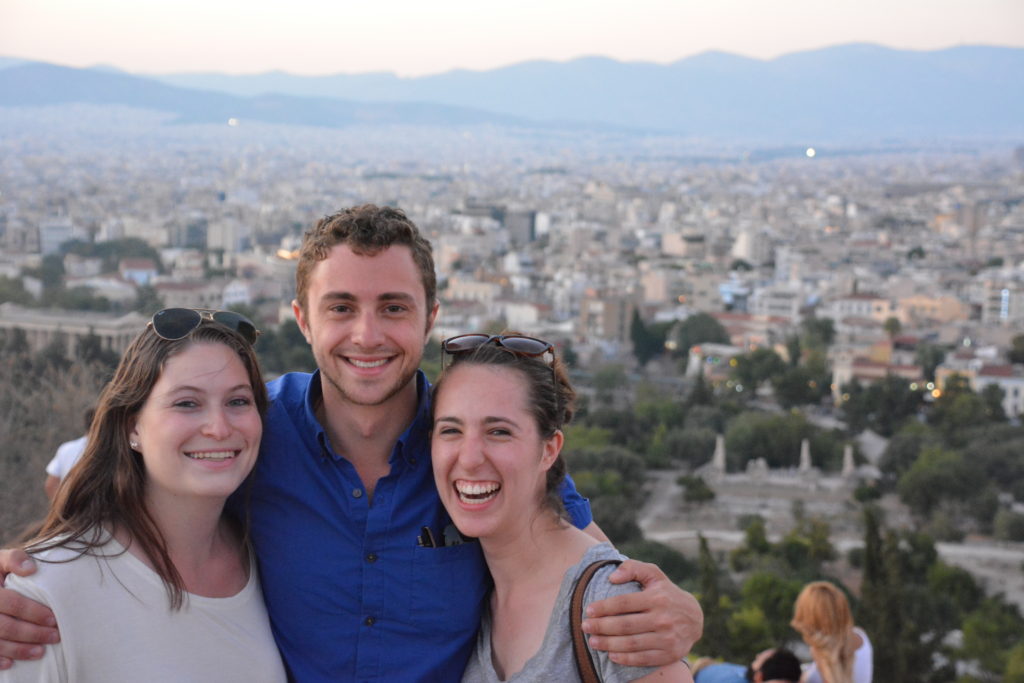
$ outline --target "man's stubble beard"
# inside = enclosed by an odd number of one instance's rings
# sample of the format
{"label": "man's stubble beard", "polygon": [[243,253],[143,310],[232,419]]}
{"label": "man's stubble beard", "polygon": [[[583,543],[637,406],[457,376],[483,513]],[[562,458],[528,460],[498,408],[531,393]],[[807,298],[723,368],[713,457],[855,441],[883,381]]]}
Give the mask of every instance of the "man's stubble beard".
{"label": "man's stubble beard", "polygon": [[418,370],[418,364],[398,379],[395,384],[390,387],[382,398],[370,401],[358,399],[345,390],[341,383],[335,380],[333,376],[324,370],[322,364],[317,363],[321,370],[321,375],[327,382],[337,393],[344,402],[354,405],[369,407],[381,405],[385,404],[404,390],[409,383],[413,381]]}

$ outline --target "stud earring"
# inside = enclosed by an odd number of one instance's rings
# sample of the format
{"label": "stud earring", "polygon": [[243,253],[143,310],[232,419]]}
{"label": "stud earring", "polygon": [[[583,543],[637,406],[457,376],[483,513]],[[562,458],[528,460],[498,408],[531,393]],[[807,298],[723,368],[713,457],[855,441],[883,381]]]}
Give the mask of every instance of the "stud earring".
{"label": "stud earring", "polygon": [[139,445],[138,442],[134,441],[130,441],[130,446],[133,450],[137,450]]}

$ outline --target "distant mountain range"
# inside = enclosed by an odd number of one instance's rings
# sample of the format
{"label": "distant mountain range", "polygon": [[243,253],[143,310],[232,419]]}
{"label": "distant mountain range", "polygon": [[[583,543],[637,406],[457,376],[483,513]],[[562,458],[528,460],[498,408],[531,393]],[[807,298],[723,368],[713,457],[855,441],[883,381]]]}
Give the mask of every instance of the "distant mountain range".
{"label": "distant mountain range", "polygon": [[565,62],[533,61],[487,71],[458,71],[406,79],[387,73],[308,77],[276,72],[255,75],[181,74],[141,77],[103,67],[78,69],[0,58],[0,105],[34,105],[79,102],[120,104],[174,112],[184,121],[222,121],[231,116],[270,122],[340,127],[357,123],[404,123],[458,126],[479,123],[535,127],[590,126],[728,140],[807,144],[833,142],[903,140],[925,141],[936,138],[1007,140],[1024,138],[1024,48],[968,46],[926,52],[897,50],[869,44],[853,44],[759,60],[712,51],[665,65],[588,57]]}

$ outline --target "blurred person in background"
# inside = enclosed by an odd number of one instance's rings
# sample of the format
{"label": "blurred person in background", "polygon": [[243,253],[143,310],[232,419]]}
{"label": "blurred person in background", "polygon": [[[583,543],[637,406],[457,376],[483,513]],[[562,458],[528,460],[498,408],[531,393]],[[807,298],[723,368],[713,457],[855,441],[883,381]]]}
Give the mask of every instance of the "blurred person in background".
{"label": "blurred person in background", "polygon": [[95,407],[90,407],[83,414],[85,433],[78,438],[62,443],[58,448],[54,456],[46,467],[47,476],[44,482],[44,490],[51,501],[55,498],[59,485],[66,477],[73,466],[77,463],[85,449],[88,434],[95,412]]}
{"label": "blurred person in background", "polygon": [[873,652],[871,643],[866,633],[854,624],[848,601],[844,593],[831,583],[818,580],[805,586],[795,602],[792,627],[800,633],[804,641],[810,648],[813,662],[801,678],[804,683],[871,683],[873,674]]}
{"label": "blurred person in background", "polygon": [[799,683],[802,673],[800,661],[790,650],[783,648],[773,648],[760,652],[748,667],[726,663],[714,663],[706,659],[699,660],[694,666],[695,678],[696,683]]}

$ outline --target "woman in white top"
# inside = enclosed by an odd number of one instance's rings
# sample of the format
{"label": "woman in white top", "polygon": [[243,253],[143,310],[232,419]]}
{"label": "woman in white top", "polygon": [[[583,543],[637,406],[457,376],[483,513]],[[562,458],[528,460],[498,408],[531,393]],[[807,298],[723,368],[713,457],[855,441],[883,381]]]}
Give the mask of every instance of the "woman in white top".
{"label": "woman in white top", "polygon": [[223,516],[224,501],[248,478],[257,457],[267,396],[252,345],[258,333],[251,322],[236,313],[187,309],[167,309],[156,314],[146,329],[133,340],[100,398],[81,462],[61,487],[42,529],[27,547],[40,567],[32,577],[8,576],[7,585],[52,607],[61,631],[61,643],[47,648],[41,660],[25,661],[0,674],[0,681],[236,681],[248,683],[285,681],[285,672],[274,643],[244,529]]}
{"label": "woman in white top", "polygon": [[792,625],[801,635],[811,651],[813,662],[802,677],[802,683],[871,683],[873,672],[873,655],[871,643],[864,631],[854,625],[848,601],[842,591],[829,582],[819,581],[806,585],[796,600]]}
{"label": "woman in white top", "polygon": [[[569,625],[569,598],[575,581],[590,562],[602,559],[625,559],[611,547],[566,521],[558,492],[566,470],[560,453],[564,438],[561,427],[571,419],[574,393],[550,343],[519,335],[471,334],[448,339],[441,345],[453,362],[435,386],[432,455],[435,479],[442,501],[461,535],[478,538],[495,585],[483,617],[476,650],[466,669],[463,681],[578,681]],[[693,681],[682,661],[659,669],[627,667],[613,663],[604,652],[588,650],[602,681],[629,681],[649,677],[667,681]],[[612,585],[607,579],[614,565],[595,574],[585,594],[584,605],[609,596],[639,590],[639,584]]]}

